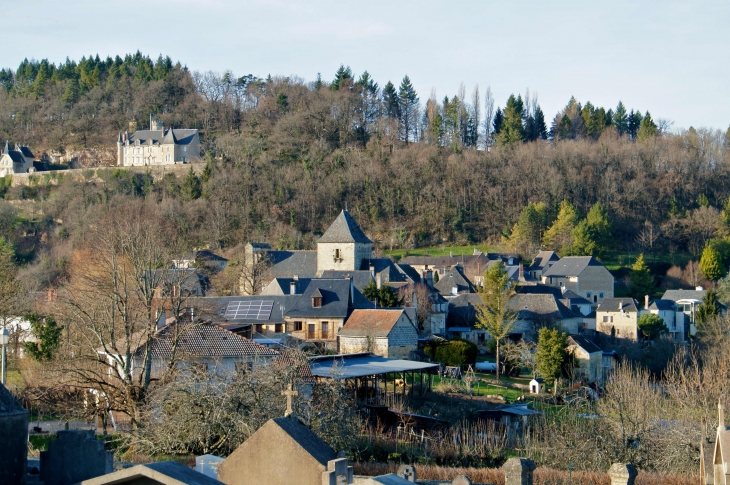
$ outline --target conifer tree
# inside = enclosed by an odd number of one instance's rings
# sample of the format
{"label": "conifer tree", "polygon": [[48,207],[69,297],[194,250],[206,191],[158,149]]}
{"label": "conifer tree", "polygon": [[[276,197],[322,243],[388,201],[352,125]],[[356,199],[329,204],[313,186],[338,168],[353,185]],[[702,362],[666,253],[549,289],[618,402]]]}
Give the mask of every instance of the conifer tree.
{"label": "conifer tree", "polygon": [[389,80],[383,89],[383,102],[385,114],[388,117],[400,120],[401,114],[399,97],[394,85]]}
{"label": "conifer tree", "polygon": [[704,249],[699,264],[700,269],[706,278],[711,281],[716,281],[723,277],[728,271],[722,266],[720,254],[712,244],[708,244]]}
{"label": "conifer tree", "polygon": [[498,107],[495,113],[493,121],[493,135],[499,135],[502,129],[504,118],[503,114],[500,108]]}
{"label": "conifer tree", "polygon": [[537,203],[530,203],[523,209],[517,222],[514,226],[510,238],[510,243],[519,253],[524,255],[536,253],[539,250],[542,236],[548,223],[548,213],[546,205],[541,202]]}
{"label": "conifer tree", "polygon": [[79,84],[77,78],[73,78],[66,81],[66,87],[64,93],[61,98],[62,101],[70,105],[74,104],[78,101],[79,97]]}
{"label": "conifer tree", "polygon": [[638,317],[637,326],[640,333],[646,340],[654,340],[662,334],[668,331],[668,329],[663,319],[658,315],[651,313],[646,313]]}
{"label": "conifer tree", "polygon": [[653,121],[649,112],[647,111],[640,124],[640,127],[637,136],[640,141],[645,141],[656,136],[658,131],[657,125]]}
{"label": "conifer tree", "polygon": [[535,125],[536,129],[537,137],[538,138],[545,140],[548,138],[548,132],[543,111],[542,111],[540,106],[538,105],[535,112]]}
{"label": "conifer tree", "polygon": [[411,139],[416,142],[417,138],[418,107],[419,99],[415,90],[407,74],[403,79],[399,88],[398,97],[400,104],[401,121],[403,132],[403,139],[407,144]]}
{"label": "conifer tree", "polygon": [[719,308],[716,294],[714,290],[711,289],[706,291],[703,297],[702,302],[697,308],[695,315],[696,322],[700,327],[711,320],[716,315],[720,314],[720,308]]}
{"label": "conifer tree", "polygon": [[349,66],[345,67],[345,66],[341,64],[336,73],[333,81],[330,86],[331,91],[337,91],[348,86],[352,84],[353,76],[352,72]]}
{"label": "conifer tree", "polygon": [[576,226],[579,222],[578,214],[572,204],[567,200],[563,200],[560,205],[559,211],[556,219],[552,225],[545,233],[543,240],[544,249],[555,251],[562,256],[570,255],[573,242],[573,232]]}
{"label": "conifer tree", "polygon": [[477,319],[476,326],[487,331],[496,344],[496,379],[500,379],[500,352],[501,342],[509,336],[518,321],[518,317],[516,313],[509,309],[507,304],[514,292],[509,282],[509,278],[505,268],[502,264],[493,264],[484,272],[484,285],[479,289],[484,305],[477,307]]}
{"label": "conifer tree", "polygon": [[613,115],[613,124],[616,128],[618,135],[622,136],[627,133],[628,129],[629,118],[625,107],[621,100],[617,106],[616,111]]}
{"label": "conifer tree", "polygon": [[654,288],[654,279],[645,263],[643,254],[640,255],[632,266],[632,271],[630,277],[629,291],[631,296],[637,300],[641,301],[645,295],[651,295]]}
{"label": "conifer tree", "polygon": [[599,201],[592,206],[584,220],[577,226],[573,232],[574,243],[572,252],[576,255],[592,255],[600,258],[608,248],[611,235],[611,228],[607,211]]}
{"label": "conifer tree", "polygon": [[538,342],[537,349],[535,353],[535,362],[537,366],[537,370],[541,377],[548,379],[554,379],[559,377],[566,372],[570,362],[570,356],[566,349],[567,347],[567,334],[561,332],[557,329],[549,329],[543,326],[538,333]]}
{"label": "conifer tree", "polygon": [[523,141],[525,137],[523,124],[524,108],[520,94],[516,99],[513,94],[509,96],[503,115],[504,119],[502,125],[498,138],[501,144],[508,145]]}

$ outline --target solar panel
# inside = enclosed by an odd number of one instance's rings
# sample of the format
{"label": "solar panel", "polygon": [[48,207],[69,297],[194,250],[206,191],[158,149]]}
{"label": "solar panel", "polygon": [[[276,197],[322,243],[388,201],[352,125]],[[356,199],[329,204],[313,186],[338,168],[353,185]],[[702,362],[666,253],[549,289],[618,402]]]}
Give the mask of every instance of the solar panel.
{"label": "solar panel", "polygon": [[254,300],[250,301],[237,301],[229,302],[225,311],[225,318],[228,320],[269,320],[274,303],[274,301]]}

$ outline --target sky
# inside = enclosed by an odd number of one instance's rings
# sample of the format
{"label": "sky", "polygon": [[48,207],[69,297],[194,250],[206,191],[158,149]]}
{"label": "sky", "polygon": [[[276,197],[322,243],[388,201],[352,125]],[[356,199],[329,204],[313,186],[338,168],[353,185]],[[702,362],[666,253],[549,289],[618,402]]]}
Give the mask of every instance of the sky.
{"label": "sky", "polygon": [[676,131],[694,126],[726,130],[730,124],[730,8],[728,0],[709,1],[647,0],[562,1],[484,0],[418,1],[158,0],[114,2],[106,0],[0,0],[5,21],[0,33],[0,67],[16,68],[24,58],[47,59],[56,63],[86,55],[114,56],[139,51],[153,58],[165,54],[194,71],[231,71],[237,76],[297,76],[311,82],[320,72],[324,80],[331,80],[340,64],[349,65],[358,77],[366,69],[382,87],[389,80],[397,85],[407,73],[424,103],[434,90],[439,99],[456,94],[462,82],[469,96],[477,83],[482,93],[490,86],[498,106],[504,106],[510,94],[535,93],[548,121],[574,96],[579,101],[614,109],[620,99],[628,108],[651,112],[653,118],[671,120]]}

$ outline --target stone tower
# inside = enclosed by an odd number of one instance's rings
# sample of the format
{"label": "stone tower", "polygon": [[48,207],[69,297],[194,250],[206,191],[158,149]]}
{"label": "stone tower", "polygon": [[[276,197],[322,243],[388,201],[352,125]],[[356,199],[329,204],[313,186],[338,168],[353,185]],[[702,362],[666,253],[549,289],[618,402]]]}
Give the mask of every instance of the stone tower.
{"label": "stone tower", "polygon": [[317,276],[328,270],[347,271],[354,271],[362,269],[363,261],[372,258],[373,243],[363,232],[347,210],[343,210],[317,243]]}

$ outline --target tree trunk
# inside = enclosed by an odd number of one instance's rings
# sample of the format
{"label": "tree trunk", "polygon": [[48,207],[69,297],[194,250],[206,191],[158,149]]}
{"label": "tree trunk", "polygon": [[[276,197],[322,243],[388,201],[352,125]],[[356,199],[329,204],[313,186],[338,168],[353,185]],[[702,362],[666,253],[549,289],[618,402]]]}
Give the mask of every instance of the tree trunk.
{"label": "tree trunk", "polygon": [[497,339],[496,346],[496,379],[499,383],[500,378],[500,374],[499,355],[499,351],[500,345],[498,340]]}

